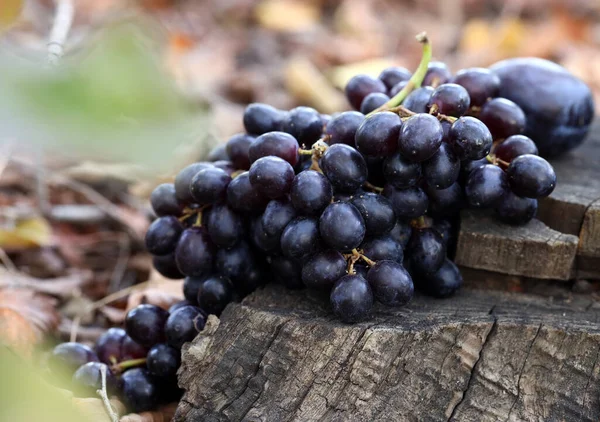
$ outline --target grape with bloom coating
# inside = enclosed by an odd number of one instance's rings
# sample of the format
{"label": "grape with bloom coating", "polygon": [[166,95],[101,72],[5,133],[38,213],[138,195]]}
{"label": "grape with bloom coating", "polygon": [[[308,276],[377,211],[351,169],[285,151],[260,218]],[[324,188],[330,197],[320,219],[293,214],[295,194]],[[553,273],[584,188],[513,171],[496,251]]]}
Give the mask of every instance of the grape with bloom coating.
{"label": "grape with bloom coating", "polygon": [[296,217],[297,213],[296,210],[292,204],[287,198],[269,201],[261,218],[263,230],[267,236],[280,237],[284,229],[291,220]]}
{"label": "grape with bloom coating", "polygon": [[80,343],[72,342],[65,343],[61,343],[54,348],[48,360],[48,366],[55,375],[66,375],[69,377],[81,366],[89,362],[98,362],[99,358],[93,350],[87,346]]}

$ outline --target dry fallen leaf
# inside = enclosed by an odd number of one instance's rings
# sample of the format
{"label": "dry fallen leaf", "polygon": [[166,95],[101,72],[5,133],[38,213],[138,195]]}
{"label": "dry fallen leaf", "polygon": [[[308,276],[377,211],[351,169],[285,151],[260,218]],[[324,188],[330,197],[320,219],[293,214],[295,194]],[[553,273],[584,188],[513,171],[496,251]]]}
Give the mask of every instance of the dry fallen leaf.
{"label": "dry fallen leaf", "polygon": [[316,5],[295,0],[263,0],[257,6],[255,10],[255,15],[257,20],[262,27],[277,31],[293,32],[309,30],[316,25],[320,17],[320,12]]}
{"label": "dry fallen leaf", "polygon": [[86,284],[92,280],[92,272],[88,270],[80,270],[72,271],[68,276],[46,279],[42,279],[31,277],[23,273],[12,273],[0,267],[0,287],[25,287],[39,293],[42,293],[62,298],[69,298],[76,294],[82,286]]}
{"label": "dry fallen leaf", "polygon": [[43,246],[49,246],[51,243],[51,227],[47,221],[41,217],[34,217],[20,220],[16,222],[14,226],[8,227],[0,227],[0,248],[10,251],[18,250]]}
{"label": "dry fallen leaf", "polygon": [[132,414],[126,415],[121,418],[119,422],[166,422],[171,421],[175,413],[177,407],[177,403],[172,403],[167,405],[163,406],[156,410],[151,412],[143,412],[139,414]]}
{"label": "dry fallen leaf", "polygon": [[173,280],[164,278],[159,276],[157,277],[151,276],[151,281],[145,289],[135,291],[129,295],[127,306],[127,311],[143,303],[152,304],[167,309],[175,303],[184,299],[183,292],[183,280]]}

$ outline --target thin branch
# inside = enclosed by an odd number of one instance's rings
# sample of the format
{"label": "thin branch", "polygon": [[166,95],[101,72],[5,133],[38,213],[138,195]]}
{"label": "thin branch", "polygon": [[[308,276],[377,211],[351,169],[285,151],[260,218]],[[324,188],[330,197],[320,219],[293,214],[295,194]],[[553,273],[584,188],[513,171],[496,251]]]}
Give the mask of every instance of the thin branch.
{"label": "thin branch", "polygon": [[130,241],[128,235],[122,234],[119,242],[120,246],[118,259],[113,270],[110,281],[109,286],[109,291],[113,292],[117,291],[120,284],[126,271],[128,263],[130,258],[131,246]]}
{"label": "thin branch", "polygon": [[101,374],[102,388],[96,391],[101,398],[111,422],[119,422],[119,417],[111,405],[110,400],[107,393],[106,378],[107,374],[105,365],[101,365]]}
{"label": "thin branch", "polygon": [[48,48],[48,63],[52,65],[57,65],[64,52],[64,46],[73,22],[75,10],[73,0],[55,0],[56,8],[53,25],[51,29],[47,46]]}
{"label": "thin branch", "polygon": [[71,327],[69,342],[75,342],[77,338],[77,336],[81,321],[81,317],[82,316],[78,315],[73,319],[73,323]]}
{"label": "thin branch", "polygon": [[18,271],[17,267],[16,266],[9,257],[4,250],[4,249],[0,248],[0,261],[6,268],[9,272],[13,273],[17,273]]}

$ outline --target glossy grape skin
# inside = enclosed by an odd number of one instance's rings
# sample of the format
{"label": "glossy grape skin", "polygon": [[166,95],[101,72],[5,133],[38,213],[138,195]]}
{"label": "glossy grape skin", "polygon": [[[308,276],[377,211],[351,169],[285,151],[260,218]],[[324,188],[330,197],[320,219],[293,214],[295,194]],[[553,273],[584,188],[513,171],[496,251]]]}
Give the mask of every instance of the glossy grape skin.
{"label": "glossy grape skin", "polygon": [[195,227],[184,230],[179,240],[175,253],[175,258],[177,266],[182,273],[187,276],[195,276],[197,277],[205,275],[211,270],[214,253],[214,247],[210,240],[208,233],[204,229]]}
{"label": "glossy grape skin", "polygon": [[459,183],[453,183],[450,187],[443,189],[427,188],[426,192],[429,199],[429,206],[427,211],[428,215],[436,217],[449,217],[457,215],[465,205],[465,198],[463,190]]}
{"label": "glossy grape skin", "polygon": [[146,347],[150,347],[164,341],[165,337],[164,327],[166,321],[169,316],[168,312],[158,306],[147,304],[143,304],[134,308],[127,313],[125,321],[126,334],[136,342]]}
{"label": "glossy grape skin", "polygon": [[193,306],[185,306],[175,311],[169,316],[164,325],[164,330],[166,337],[167,343],[171,346],[177,349],[181,349],[184,344],[193,340],[199,332],[203,330],[206,322],[206,314],[200,308]]}
{"label": "glossy grape skin", "polygon": [[397,262],[388,260],[383,260],[376,263],[367,273],[367,279],[372,289],[375,299],[384,305],[397,307],[407,305],[412,298],[414,293],[414,286],[411,276],[401,264]]}
{"label": "glossy grape skin", "polygon": [[274,275],[275,281],[290,289],[301,289],[305,287],[302,281],[302,267],[298,260],[281,256],[277,256],[270,258],[270,268]]}
{"label": "glossy grape skin", "polygon": [[446,247],[442,237],[434,228],[421,228],[413,230],[411,238],[407,247],[407,255],[409,259],[411,269],[419,274],[428,274],[435,273],[442,265],[446,257]]}
{"label": "glossy grape skin", "polygon": [[356,111],[346,111],[331,119],[326,128],[325,133],[328,137],[327,142],[330,145],[341,143],[354,147],[355,145],[355,135],[358,128],[366,118],[363,114]]}
{"label": "glossy grape skin", "polygon": [[403,248],[401,244],[388,235],[383,235],[385,236],[370,238],[364,241],[360,246],[363,254],[373,261],[377,261],[388,260],[402,263],[404,258]]}
{"label": "glossy grape skin", "polygon": [[356,147],[359,152],[367,156],[380,157],[384,157],[392,154],[398,149],[398,136],[401,130],[402,122],[399,116],[393,112],[384,111],[375,114],[365,119],[357,131],[355,137]]}
{"label": "glossy grape skin", "polygon": [[153,375],[159,377],[166,377],[175,376],[181,362],[180,351],[166,344],[157,344],[150,349],[147,356],[147,367],[149,372]]}
{"label": "glossy grape skin", "polygon": [[381,93],[371,93],[366,97],[361,104],[360,108],[360,112],[365,115],[375,110],[389,101],[390,97],[385,94]]}
{"label": "glossy grape skin", "polygon": [[484,158],[477,160],[467,160],[461,161],[461,167],[459,179],[460,184],[464,186],[467,180],[470,173],[475,169],[483,165],[486,165],[490,163],[485,156]]}
{"label": "glossy grape skin", "polygon": [[177,198],[174,184],[170,183],[164,183],[157,186],[152,192],[150,198],[150,202],[153,209],[157,216],[165,216],[169,215],[176,216],[180,216],[184,207],[182,203]]}
{"label": "glossy grape skin", "polygon": [[271,236],[266,233],[263,226],[261,217],[257,217],[251,222],[250,227],[250,237],[251,243],[257,247],[262,251],[269,254],[274,254],[279,252],[280,248],[280,236]]}
{"label": "glossy grape skin", "polygon": [[520,106],[527,116],[525,134],[533,139],[543,156],[556,156],[579,145],[585,137],[595,114],[593,96],[588,86],[561,66],[540,58],[519,58],[505,60],[495,64],[490,68],[501,79],[500,95],[513,101]]}
{"label": "glossy grape skin", "polygon": [[536,155],[526,154],[515,158],[508,167],[506,171],[511,190],[519,196],[537,199],[550,195],[556,186],[557,178],[553,168],[546,160]]}
{"label": "glossy grape skin", "polygon": [[168,310],[169,314],[171,314],[177,310],[183,307],[188,306],[195,306],[197,305],[196,301],[192,302],[186,299],[177,302],[170,306]]}
{"label": "glossy grape skin", "polygon": [[445,189],[449,187],[457,181],[460,173],[460,161],[451,146],[446,143],[442,143],[440,147],[433,157],[423,163],[423,176],[428,185],[437,189]]}
{"label": "glossy grape skin", "polygon": [[263,230],[267,236],[274,236],[279,237],[289,222],[296,217],[297,213],[291,202],[287,199],[279,199],[270,201],[261,217]]}
{"label": "glossy grape skin", "polygon": [[489,129],[494,139],[504,139],[510,136],[523,133],[525,129],[526,119],[524,112],[516,103],[504,98],[494,98],[483,105],[478,117]]}
{"label": "glossy grape skin", "polygon": [[232,247],[243,238],[245,232],[243,224],[242,218],[229,207],[225,204],[216,204],[206,211],[206,226],[208,234],[211,240],[216,246],[226,248]]}
{"label": "glossy grape skin", "polygon": [[374,193],[366,192],[354,196],[350,201],[358,210],[363,218],[365,224],[367,236],[378,236],[388,233],[394,226],[396,222],[396,217],[391,203],[387,198]]}
{"label": "glossy grape skin", "polygon": [[353,274],[349,274],[340,278],[335,284],[330,295],[330,299],[334,314],[346,323],[353,323],[361,321],[367,318],[370,313],[373,306],[374,299],[372,290],[365,278],[359,275]]}
{"label": "glossy grape skin", "polygon": [[214,275],[207,278],[198,290],[198,306],[208,314],[212,314],[219,316],[226,306],[228,304],[233,300],[234,288],[230,280],[225,277],[218,275]]}
{"label": "glossy grape skin", "polygon": [[260,136],[250,145],[249,152],[249,158],[251,163],[252,163],[260,158],[268,156],[275,156],[283,159],[288,162],[291,166],[295,166],[298,161],[298,141],[291,134],[275,131],[277,132],[269,132]]}
{"label": "glossy grape skin", "polygon": [[538,149],[534,142],[529,137],[522,135],[514,135],[509,137],[500,144],[494,149],[494,155],[501,160],[509,163],[518,156],[527,154],[538,155]]}
{"label": "glossy grape skin", "polygon": [[138,413],[148,411],[157,407],[159,403],[159,388],[155,380],[146,369],[138,368],[134,368],[127,371],[122,375],[121,380],[122,387],[121,388],[122,393],[121,395],[127,407],[130,411]]}
{"label": "glossy grape skin", "polygon": [[199,171],[191,180],[190,185],[190,191],[195,203],[202,205],[212,204],[225,199],[227,188],[232,179],[224,170],[214,167]]}
{"label": "glossy grape skin", "polygon": [[319,231],[324,242],[330,247],[341,252],[349,251],[359,246],[362,242],[366,233],[366,228],[364,220],[356,207],[348,203],[339,202],[330,204],[323,212],[319,220]]}
{"label": "glossy grape skin", "polygon": [[334,250],[325,250],[319,252],[311,257],[302,267],[302,280],[306,287],[314,289],[330,291],[337,280],[346,274],[347,264],[343,256],[338,252]]}
{"label": "glossy grape skin", "polygon": [[291,188],[292,182],[295,176],[294,168],[287,162],[279,157],[267,156],[256,160],[252,165],[249,171],[249,176],[252,186],[259,191],[259,193],[271,199],[275,199],[283,196],[287,194]]}
{"label": "glossy grape skin", "polygon": [[409,223],[398,219],[395,225],[392,229],[388,234],[391,238],[401,245],[404,250],[410,238],[412,232],[412,228]]}
{"label": "glossy grape skin", "polygon": [[346,84],[345,91],[346,97],[353,108],[357,110],[360,109],[361,104],[365,97],[371,93],[378,92],[386,94],[387,90],[385,84],[379,80],[367,75],[356,75]]}
{"label": "glossy grape skin", "polygon": [[98,362],[99,358],[93,350],[87,346],[80,343],[72,342],[65,343],[61,343],[54,348],[48,360],[48,366],[54,375],[65,375],[69,377],[81,366],[89,362]]}
{"label": "glossy grape skin", "polygon": [[117,391],[118,381],[110,369],[106,364],[98,362],[88,362],[77,369],[73,375],[72,380],[72,391],[76,397],[84,397],[97,398],[97,390],[102,390],[102,367],[104,367],[105,373],[106,389],[109,394],[113,394]]}
{"label": "glossy grape skin", "polygon": [[254,213],[262,211],[268,202],[268,198],[263,195],[256,189],[251,184],[249,176],[249,172],[244,172],[231,181],[227,190],[227,202],[231,208],[235,211],[243,213]]}
{"label": "glossy grape skin", "polygon": [[452,146],[456,154],[461,161],[466,160],[478,160],[484,158],[490,152],[493,142],[493,138],[490,131],[483,122],[476,118],[468,116],[460,118],[453,123],[448,134],[449,142]]}
{"label": "glossy grape skin", "polygon": [[436,88],[431,97],[427,106],[429,110],[435,105],[437,108],[437,112],[448,116],[460,117],[470,108],[470,98],[466,89],[459,85],[451,83],[445,83]]}
{"label": "glossy grape skin", "polygon": [[215,259],[215,265],[217,272],[226,277],[228,277],[235,285],[239,281],[243,280],[248,269],[254,265],[254,257],[249,246],[245,241],[241,241],[233,247],[229,249],[219,249],[216,254]]}
{"label": "glossy grape skin", "polygon": [[300,214],[314,216],[319,215],[331,201],[333,194],[333,190],[331,184],[323,174],[313,170],[308,170],[296,175],[292,183],[290,198],[294,209]]}
{"label": "glossy grape skin", "polygon": [[179,270],[176,263],[175,258],[175,253],[170,254],[161,256],[153,256],[153,267],[163,276],[167,278],[174,279],[180,279],[185,277]]}
{"label": "glossy grape skin", "polygon": [[432,157],[438,150],[442,142],[443,134],[443,130],[437,118],[428,114],[421,113],[412,116],[403,122],[399,135],[398,146],[400,153],[409,160],[415,162],[422,162]]}
{"label": "glossy grape skin", "polygon": [[485,68],[471,68],[463,69],[457,72],[453,79],[453,83],[463,86],[470,96],[470,105],[472,106],[481,107],[487,100],[498,96],[500,88],[500,79],[496,74]]}
{"label": "glossy grape skin", "polygon": [[445,298],[452,295],[461,287],[463,280],[459,269],[452,261],[446,258],[440,267],[436,272],[426,275],[418,279],[417,288],[428,296],[439,298]]}
{"label": "glossy grape skin", "polygon": [[498,205],[496,208],[496,215],[498,219],[508,224],[517,225],[522,225],[526,224],[535,217],[538,207],[538,200],[531,198],[526,198],[518,196],[512,192],[509,191]]}
{"label": "glossy grape skin", "polygon": [[166,255],[171,253],[174,251],[183,230],[183,226],[179,220],[173,216],[165,216],[157,219],[149,226],[145,236],[145,244],[148,251],[154,255]]}
{"label": "glossy grape skin", "polygon": [[183,285],[183,291],[185,299],[195,305],[197,305],[197,300],[198,292],[200,288],[207,276],[203,276],[201,277],[185,277]]}
{"label": "glossy grape skin", "polygon": [[389,91],[389,95],[392,99],[394,97],[401,91],[405,88],[409,81],[402,81],[393,86]]}
{"label": "glossy grape skin", "polygon": [[224,161],[230,161],[230,157],[227,153],[225,144],[221,144],[216,146],[209,152],[209,153],[207,157],[207,161],[211,162]]}
{"label": "glossy grape skin", "polygon": [[290,222],[283,231],[280,239],[282,252],[287,258],[303,259],[311,255],[320,249],[320,243],[318,223],[317,219],[306,217],[297,217]]}
{"label": "glossy grape skin", "polygon": [[175,176],[174,186],[177,200],[182,204],[189,204],[194,202],[194,199],[191,194],[190,189],[190,184],[193,177],[202,170],[213,167],[211,163],[199,162],[188,165]]}
{"label": "glossy grape skin", "polygon": [[428,197],[425,192],[420,188],[414,187],[403,189],[397,189],[390,185],[386,185],[382,193],[386,197],[390,200],[395,213],[398,218],[407,219],[418,218],[426,213],[429,203]]}
{"label": "glossy grape skin", "polygon": [[487,164],[479,167],[471,172],[467,180],[465,187],[465,195],[470,205],[479,208],[487,208],[494,207],[498,204],[509,189],[508,181],[505,172],[500,168],[491,164]]}
{"label": "glossy grape skin", "polygon": [[256,137],[246,134],[236,134],[229,139],[226,144],[226,151],[231,161],[236,169],[245,170],[249,169],[250,165],[249,152],[250,145],[255,141]]}
{"label": "glossy grape skin", "polygon": [[406,108],[416,113],[427,113],[428,111],[427,106],[429,102],[434,91],[433,87],[427,86],[423,86],[423,87],[416,89],[409,94],[405,99],[402,104]]}
{"label": "glossy grape skin", "polygon": [[341,192],[352,193],[361,187],[367,179],[368,174],[366,161],[360,153],[350,146],[343,144],[336,144],[329,147],[325,152],[320,161],[320,166],[324,174],[330,182],[335,190]]}
{"label": "glossy grape skin", "polygon": [[386,158],[383,164],[383,173],[386,181],[395,187],[401,189],[415,186],[421,178],[422,172],[422,165],[419,163],[413,162],[407,159],[400,153],[395,154]]}
{"label": "glossy grape skin", "polygon": [[407,81],[411,78],[412,74],[408,69],[401,67],[392,66],[385,69],[381,72],[378,78],[380,80],[384,83],[389,92],[392,88],[400,82]]}
{"label": "glossy grape skin", "polygon": [[433,61],[428,64],[428,69],[423,80],[422,86],[438,86],[446,83],[450,80],[452,76],[450,71],[448,67],[444,62]]}
{"label": "glossy grape skin", "polygon": [[115,328],[111,328],[98,338],[95,345],[95,351],[100,361],[110,365],[121,361],[122,355],[122,345],[124,340],[127,335],[124,329],[120,328]]}
{"label": "glossy grape skin", "polygon": [[261,135],[268,132],[280,130],[285,114],[281,111],[267,104],[259,103],[252,103],[247,106],[244,112],[243,121],[246,131],[250,134],[257,135]]}
{"label": "glossy grape skin", "polygon": [[300,106],[290,110],[283,124],[283,131],[292,135],[300,145],[304,145],[309,148],[315,142],[320,139],[323,129],[323,125],[320,114],[313,108]]}
{"label": "glossy grape skin", "polygon": [[226,172],[227,175],[231,177],[232,175],[236,170],[235,166],[234,165],[231,161],[227,160],[219,160],[221,161],[216,161],[212,163],[214,167],[222,170]]}

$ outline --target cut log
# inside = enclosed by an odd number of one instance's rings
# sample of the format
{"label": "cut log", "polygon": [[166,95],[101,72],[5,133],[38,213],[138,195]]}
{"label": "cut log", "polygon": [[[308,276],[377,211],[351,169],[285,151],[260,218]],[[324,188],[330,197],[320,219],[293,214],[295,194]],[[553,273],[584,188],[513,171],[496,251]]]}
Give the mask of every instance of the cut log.
{"label": "cut log", "polygon": [[452,299],[439,300],[417,297],[407,308],[395,309],[378,306],[367,323],[352,325],[343,325],[331,315],[326,298],[307,291],[294,292],[275,286],[270,286],[225,309],[220,321],[211,316],[206,329],[184,350],[179,382],[186,391],[175,416],[177,421],[421,421],[575,420],[597,422],[600,418],[600,311],[589,296],[573,296],[564,301],[508,293],[464,291]]}

